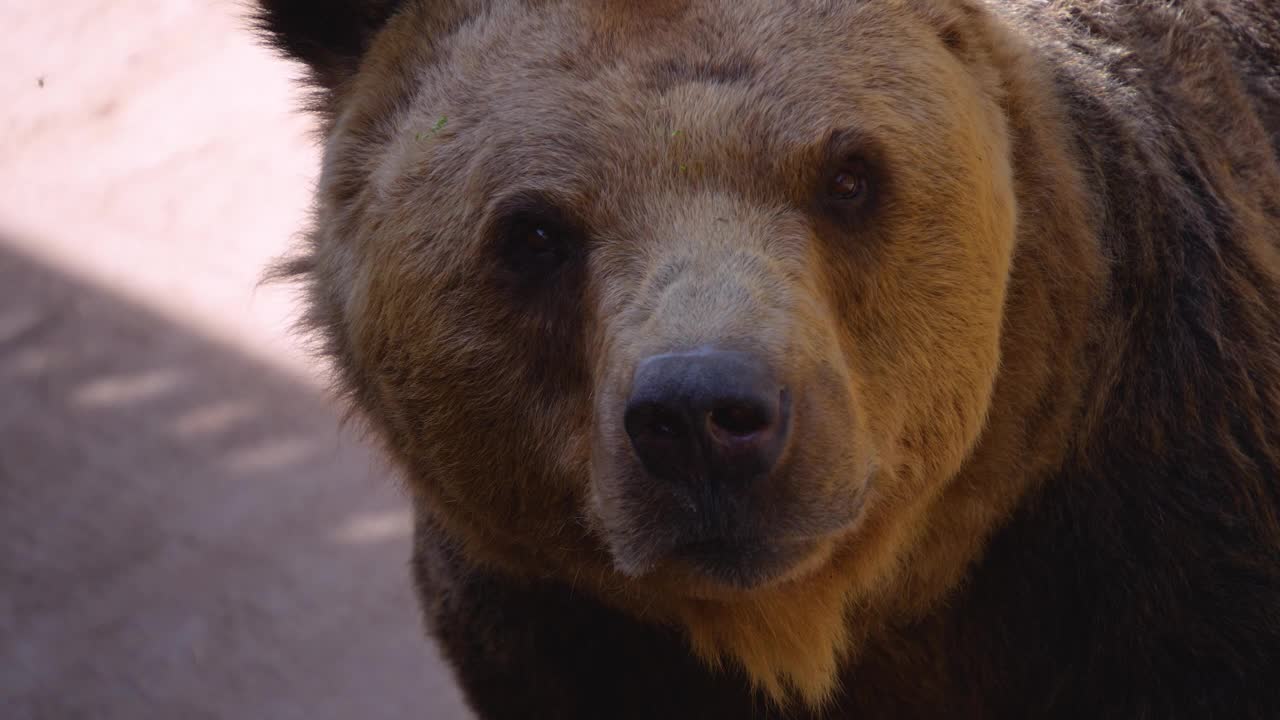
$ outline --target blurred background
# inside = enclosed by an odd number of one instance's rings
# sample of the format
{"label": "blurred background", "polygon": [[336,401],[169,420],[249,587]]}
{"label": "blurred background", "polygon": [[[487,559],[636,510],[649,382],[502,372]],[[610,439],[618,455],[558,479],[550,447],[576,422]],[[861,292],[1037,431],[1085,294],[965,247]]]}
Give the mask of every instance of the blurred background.
{"label": "blurred background", "polygon": [[256,45],[238,0],[0,0],[0,254],[0,718],[270,718],[465,718],[458,693],[421,627],[409,579],[410,518],[403,493],[376,457],[339,425],[339,408],[325,396],[322,374],[289,331],[296,309],[292,288],[256,286],[263,267],[292,243],[303,222],[319,158],[307,118],[298,112],[297,69]]}

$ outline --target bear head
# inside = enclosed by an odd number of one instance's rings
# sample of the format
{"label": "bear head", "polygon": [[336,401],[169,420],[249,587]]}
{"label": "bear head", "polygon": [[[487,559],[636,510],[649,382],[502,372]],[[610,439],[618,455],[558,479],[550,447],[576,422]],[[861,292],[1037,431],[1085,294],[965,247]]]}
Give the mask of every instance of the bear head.
{"label": "bear head", "polygon": [[936,501],[972,459],[990,416],[1007,343],[1011,265],[1021,233],[1002,41],[982,13],[962,0],[624,0],[537,2],[532,0],[262,1],[261,21],[277,44],[310,68],[326,148],[313,227],[303,251],[282,268],[308,283],[309,316],[344,390],[404,473],[423,510],[476,561],[516,575],[551,576],[592,590],[607,602],[686,627],[696,649],[710,659],[733,658],[777,697],[793,688],[812,701],[824,697],[854,633],[847,621],[851,602],[928,592],[899,579],[927,537],[947,554],[946,522],[986,530],[999,513],[978,500],[939,520]]}

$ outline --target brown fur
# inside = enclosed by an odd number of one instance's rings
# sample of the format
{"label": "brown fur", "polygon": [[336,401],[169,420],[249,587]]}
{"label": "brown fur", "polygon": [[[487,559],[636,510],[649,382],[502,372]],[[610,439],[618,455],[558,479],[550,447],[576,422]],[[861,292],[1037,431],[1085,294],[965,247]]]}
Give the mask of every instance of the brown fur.
{"label": "brown fur", "polygon": [[[425,528],[419,569],[433,626],[469,612],[432,597],[466,594],[469,575],[491,573],[509,583],[557,581],[635,619],[679,628],[697,654],[714,665],[740,669],[772,699],[893,716],[964,704],[956,662],[985,663],[958,623],[971,616],[998,635],[992,612],[1037,571],[1009,559],[1080,541],[1084,553],[1133,561],[1142,554],[1113,524],[1181,528],[1197,539],[1167,535],[1173,557],[1257,574],[1258,597],[1239,617],[1270,616],[1256,642],[1276,642],[1280,570],[1252,563],[1280,552],[1280,423],[1280,78],[1280,15],[1260,4],[1069,1],[983,5],[962,0],[835,2],[475,2],[402,1],[375,30],[353,26],[343,41],[360,62],[304,54],[320,82],[327,152],[311,243],[286,271],[309,280],[310,325],[322,334],[342,387],[406,474]],[[761,352],[800,395],[801,442],[789,449],[785,472],[751,497],[749,527],[771,538],[804,537],[803,552],[784,574],[744,589],[713,582],[666,556],[680,503],[646,487],[620,427],[620,406],[640,357],[709,344]],[[580,234],[549,290],[500,268],[502,202],[516,192],[557,204]],[[828,154],[851,143],[873,163],[874,206],[847,223],[813,204]],[[288,38],[291,3],[265,2],[267,27]],[[1136,568],[1131,585],[1136,599],[1169,581]],[[1111,609],[1160,638],[1155,615]],[[1249,528],[1248,540],[1228,544],[1217,524]],[[460,638],[451,650],[462,668],[477,664]],[[968,706],[978,717],[1002,706],[983,696]],[[1212,500],[1198,503],[1206,477],[1220,484]],[[1067,516],[1097,530],[1079,535]]]}

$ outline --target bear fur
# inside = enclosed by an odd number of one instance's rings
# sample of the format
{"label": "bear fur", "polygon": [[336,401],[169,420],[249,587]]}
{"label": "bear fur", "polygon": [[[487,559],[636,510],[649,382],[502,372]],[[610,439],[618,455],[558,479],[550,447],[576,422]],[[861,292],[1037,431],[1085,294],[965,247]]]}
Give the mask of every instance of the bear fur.
{"label": "bear fur", "polygon": [[[1280,3],[1251,0],[260,0],[258,20],[272,43],[307,65],[326,150],[313,227],[303,248],[276,272],[306,283],[309,326],[335,370],[335,383],[405,475],[418,518],[413,564],[426,620],[481,718],[1278,718],[1280,703]],[[669,490],[640,471],[621,427],[621,408],[639,360],[656,353],[707,346],[747,349],[765,358],[799,398],[783,470],[726,500],[719,489]],[[680,557],[678,539],[713,527],[739,550],[709,560]],[[866,183],[857,204],[831,199],[837,171]]]}

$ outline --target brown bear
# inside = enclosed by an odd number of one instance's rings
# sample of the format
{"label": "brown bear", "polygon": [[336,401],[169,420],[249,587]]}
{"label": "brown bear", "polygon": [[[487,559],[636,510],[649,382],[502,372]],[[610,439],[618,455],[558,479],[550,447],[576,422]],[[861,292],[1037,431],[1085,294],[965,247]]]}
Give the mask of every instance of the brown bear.
{"label": "brown bear", "polygon": [[309,67],[326,148],[313,226],[304,248],[277,273],[306,281],[310,326],[350,402],[406,477],[418,517],[414,567],[426,619],[479,716],[487,718],[1280,718],[1280,4],[1269,0],[261,0],[257,18],[274,44]]}

